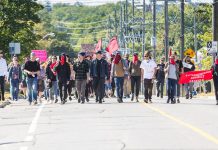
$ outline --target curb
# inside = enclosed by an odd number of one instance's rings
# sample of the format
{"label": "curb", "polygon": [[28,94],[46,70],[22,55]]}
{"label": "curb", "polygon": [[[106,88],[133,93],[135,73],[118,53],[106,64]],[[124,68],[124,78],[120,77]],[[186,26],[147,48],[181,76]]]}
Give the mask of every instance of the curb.
{"label": "curb", "polygon": [[2,103],[1,105],[0,103],[0,108],[2,108],[6,107],[6,106],[11,104],[12,103],[8,100],[3,102]]}

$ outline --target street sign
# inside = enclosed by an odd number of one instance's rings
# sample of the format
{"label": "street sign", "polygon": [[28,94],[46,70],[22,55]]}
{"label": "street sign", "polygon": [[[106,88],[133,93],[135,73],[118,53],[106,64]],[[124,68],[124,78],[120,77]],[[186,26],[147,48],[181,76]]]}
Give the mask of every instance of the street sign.
{"label": "street sign", "polygon": [[9,42],[9,52],[11,55],[20,54],[20,43],[15,43],[11,42],[10,44]]}
{"label": "street sign", "polygon": [[207,42],[207,48],[208,54],[213,54],[217,53],[218,46],[218,42],[216,41],[209,41],[211,42]]}

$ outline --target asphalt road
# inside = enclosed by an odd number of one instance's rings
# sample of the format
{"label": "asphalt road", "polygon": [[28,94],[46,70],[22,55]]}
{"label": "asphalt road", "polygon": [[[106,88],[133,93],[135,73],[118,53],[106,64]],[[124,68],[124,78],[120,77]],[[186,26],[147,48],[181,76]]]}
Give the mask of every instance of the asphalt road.
{"label": "asphalt road", "polygon": [[128,100],[121,104],[117,103],[115,99],[106,99],[105,104],[95,104],[94,99],[89,103],[83,104],[79,104],[74,100],[63,105],[57,104],[48,104],[44,103],[36,106],[28,106],[28,103],[24,100],[16,102],[0,110],[0,150],[169,150],[174,149],[179,150],[183,149],[192,150],[201,150],[205,149],[212,150],[218,150],[218,107],[213,99],[204,98],[189,100],[182,99],[180,104],[166,104],[166,100],[162,100],[154,97],[152,104],[146,104],[142,102],[138,103],[132,102]]}

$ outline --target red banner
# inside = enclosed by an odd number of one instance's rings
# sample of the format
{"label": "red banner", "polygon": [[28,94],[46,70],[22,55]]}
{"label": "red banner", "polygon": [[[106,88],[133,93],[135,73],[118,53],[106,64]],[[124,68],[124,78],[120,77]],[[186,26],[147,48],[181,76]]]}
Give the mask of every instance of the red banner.
{"label": "red banner", "polygon": [[192,82],[196,82],[204,80],[211,80],[212,78],[212,71],[210,70],[204,70],[202,71],[192,71],[181,74],[179,82],[179,84],[184,84]]}
{"label": "red banner", "polygon": [[106,46],[106,51],[110,53],[111,54],[115,51],[119,49],[119,45],[117,39],[117,37],[113,37],[110,41],[107,47]]}

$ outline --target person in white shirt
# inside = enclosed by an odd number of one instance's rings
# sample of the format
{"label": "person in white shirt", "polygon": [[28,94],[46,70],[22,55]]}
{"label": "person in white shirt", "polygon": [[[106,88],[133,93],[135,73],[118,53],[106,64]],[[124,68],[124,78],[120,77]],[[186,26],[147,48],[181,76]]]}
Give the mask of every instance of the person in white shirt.
{"label": "person in white shirt", "polygon": [[3,57],[3,52],[4,51],[0,50],[0,87],[1,91],[0,100],[4,101],[5,99],[4,95],[5,91],[5,84],[6,78],[8,74],[7,69],[8,71],[7,66],[7,64],[5,59]]}
{"label": "person in white shirt", "polygon": [[150,52],[146,51],[148,52],[145,52],[144,56],[144,60],[142,62],[140,66],[142,75],[141,74],[142,80],[143,82],[144,80],[144,102],[147,103],[148,103],[148,100],[151,104],[152,102],[152,96],[153,80],[155,79],[155,75],[157,70],[157,65],[154,60],[151,59],[151,57]]}

